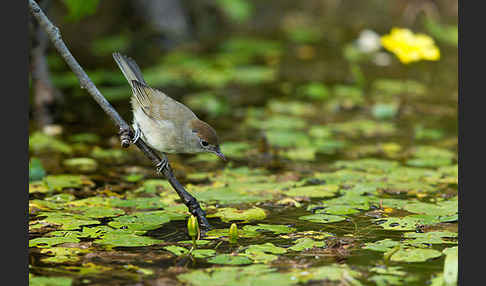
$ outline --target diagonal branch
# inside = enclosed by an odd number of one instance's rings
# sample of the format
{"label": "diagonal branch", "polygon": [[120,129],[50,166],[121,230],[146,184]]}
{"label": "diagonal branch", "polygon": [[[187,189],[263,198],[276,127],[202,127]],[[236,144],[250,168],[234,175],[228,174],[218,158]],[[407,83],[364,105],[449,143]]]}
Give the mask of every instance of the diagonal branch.
{"label": "diagonal branch", "polygon": [[[64,60],[78,78],[82,89],[86,89],[93,98],[120,129],[120,133],[125,135],[122,140],[122,145],[127,146],[129,143],[126,134],[131,132],[130,127],[100,92],[76,60],[72,55],[62,39],[59,29],[51,23],[39,6],[34,0],[29,0],[29,9],[31,13],[46,32],[51,42]],[[205,212],[201,208],[196,199],[185,190],[175,177],[169,164],[168,163],[162,172],[192,214],[198,218],[198,221],[202,229],[209,229],[210,225],[205,216]],[[142,139],[138,139],[135,144],[154,165],[161,163],[162,161],[155,151],[150,148]]]}

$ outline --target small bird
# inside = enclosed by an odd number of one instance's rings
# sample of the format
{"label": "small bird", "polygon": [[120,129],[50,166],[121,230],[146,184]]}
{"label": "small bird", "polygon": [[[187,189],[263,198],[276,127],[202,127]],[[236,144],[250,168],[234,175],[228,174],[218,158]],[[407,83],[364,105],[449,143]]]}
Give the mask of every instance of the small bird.
{"label": "small bird", "polygon": [[[132,126],[135,132],[132,143],[134,143],[140,138],[152,148],[161,153],[192,153],[207,152],[214,153],[222,159],[226,160],[220,149],[218,137],[215,130],[207,123],[199,119],[188,107],[177,101],[171,98],[159,90],[149,87],[143,78],[140,69],[134,60],[119,53],[113,53],[113,57],[130,85],[133,93],[131,100],[133,115],[133,122]],[[164,160],[157,165],[159,173],[165,166],[168,160]]]}

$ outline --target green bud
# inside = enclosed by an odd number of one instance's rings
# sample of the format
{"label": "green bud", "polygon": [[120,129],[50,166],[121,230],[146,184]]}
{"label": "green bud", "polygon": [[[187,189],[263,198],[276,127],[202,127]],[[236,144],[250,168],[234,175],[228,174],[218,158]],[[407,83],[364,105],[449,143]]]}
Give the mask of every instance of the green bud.
{"label": "green bud", "polygon": [[234,223],[232,223],[229,230],[229,238],[232,243],[236,242],[238,238],[238,232],[237,225]]}
{"label": "green bud", "polygon": [[188,220],[187,225],[188,232],[189,236],[193,238],[193,239],[197,237],[199,231],[198,222],[195,216],[191,215]]}

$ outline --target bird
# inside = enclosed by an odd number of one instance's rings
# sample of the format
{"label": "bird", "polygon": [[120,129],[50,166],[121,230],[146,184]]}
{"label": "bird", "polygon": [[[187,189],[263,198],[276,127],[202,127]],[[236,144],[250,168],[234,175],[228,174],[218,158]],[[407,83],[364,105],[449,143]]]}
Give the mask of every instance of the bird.
{"label": "bird", "polygon": [[[139,67],[133,59],[118,52],[112,54],[114,59],[130,86],[132,91],[131,104],[133,115],[133,120],[132,127],[135,133],[132,139],[133,145],[140,138],[153,149],[160,153],[172,153],[170,154],[208,152],[216,155],[226,162],[226,159],[220,148],[220,141],[215,129],[205,122],[199,119],[188,107],[168,96],[160,90],[149,87],[145,81]],[[156,166],[158,171],[161,172],[168,162],[166,156],[162,156],[163,160]]]}

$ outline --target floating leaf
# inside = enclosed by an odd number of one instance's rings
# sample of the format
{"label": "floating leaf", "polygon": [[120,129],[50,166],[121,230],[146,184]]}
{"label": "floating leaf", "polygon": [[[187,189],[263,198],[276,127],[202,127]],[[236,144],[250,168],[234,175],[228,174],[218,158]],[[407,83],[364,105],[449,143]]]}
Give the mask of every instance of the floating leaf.
{"label": "floating leaf", "polygon": [[300,251],[314,248],[315,247],[322,247],[326,246],[325,241],[316,241],[312,239],[308,238],[300,238],[295,241],[293,246],[289,247],[289,249],[296,251]]}
{"label": "floating leaf", "polygon": [[178,256],[189,253],[189,250],[183,247],[171,245],[172,246],[168,246],[164,247],[164,249],[169,251],[177,256]]}
{"label": "floating leaf", "polygon": [[287,226],[288,225],[283,225],[263,224],[260,224],[256,225],[247,225],[243,227],[243,230],[252,232],[259,231],[268,231],[272,232],[276,234],[290,233],[295,231],[297,229]]}
{"label": "floating leaf", "polygon": [[375,242],[367,243],[365,243],[364,249],[374,250],[375,251],[386,252],[401,244],[400,242],[391,240],[392,239],[383,239],[385,240],[380,240]]}
{"label": "floating leaf", "polygon": [[441,252],[433,249],[411,248],[401,248],[393,254],[390,258],[391,261],[402,262],[423,262],[430,259],[439,257],[443,254]]}
{"label": "floating leaf", "polygon": [[297,197],[297,196],[317,198],[318,197],[330,197],[334,196],[337,192],[339,188],[337,185],[331,185],[327,184],[325,185],[307,186],[294,188],[289,190],[285,192],[285,195],[290,196]]}
{"label": "floating leaf", "polygon": [[457,244],[456,241],[445,240],[442,238],[457,238],[458,234],[457,233],[441,231],[434,231],[430,232],[423,233],[409,232],[403,234],[404,238],[414,238],[403,241],[410,244],[418,245],[423,244]]}
{"label": "floating leaf", "polygon": [[91,186],[95,184],[84,177],[77,175],[71,175],[65,174],[63,175],[50,175],[44,178],[44,181],[49,189],[56,191],[60,191],[67,188],[79,188],[85,185]]}
{"label": "floating leaf", "polygon": [[72,281],[73,279],[69,277],[50,277],[32,276],[34,277],[29,277],[29,285],[32,286],[70,286],[72,285]]}
{"label": "floating leaf", "polygon": [[95,244],[104,245],[110,247],[121,247],[119,246],[128,247],[134,247],[154,245],[162,243],[163,241],[151,238],[146,236],[142,236],[131,233],[127,231],[123,231],[119,230],[120,231],[114,231],[104,234],[102,238],[94,241]]}
{"label": "floating leaf", "polygon": [[298,217],[302,220],[307,220],[312,222],[323,223],[330,223],[344,221],[346,218],[342,216],[333,215],[321,214],[313,214],[315,215],[310,215]]}
{"label": "floating leaf", "polygon": [[445,284],[448,285],[456,285],[458,281],[458,248],[457,246],[455,247],[447,248],[443,250],[443,252],[446,256],[444,264],[443,276]]}
{"label": "floating leaf", "polygon": [[252,285],[265,285],[271,283],[284,286],[297,284],[296,279],[292,279],[291,274],[281,273],[276,273],[274,268],[271,268],[266,265],[257,264],[243,267],[223,267],[194,270],[190,272],[179,275],[178,279],[182,282],[200,286],[216,286],[233,285],[237,286]]}
{"label": "floating leaf", "polygon": [[266,217],[266,213],[263,209],[256,207],[252,207],[254,208],[244,210],[240,210],[233,208],[224,208],[218,209],[216,213],[207,216],[210,217],[219,217],[223,222],[227,222],[239,220],[246,222],[257,220],[261,220]]}
{"label": "floating leaf", "polygon": [[416,202],[405,205],[403,208],[408,211],[413,213],[430,215],[443,216],[452,215],[458,213],[458,206],[457,201],[446,202],[437,204],[433,204],[420,202]]}
{"label": "floating leaf", "polygon": [[221,264],[238,265],[251,264],[252,260],[244,256],[236,255],[225,254],[221,254],[208,259],[209,264],[210,263],[217,264]]}
{"label": "floating leaf", "polygon": [[163,211],[153,211],[149,212],[137,212],[130,215],[126,215],[117,217],[107,224],[113,227],[119,229],[140,230],[149,230],[156,229],[160,227],[164,224],[170,221],[171,217]]}
{"label": "floating leaf", "polygon": [[54,247],[50,248],[46,248],[41,250],[41,253],[46,254],[51,256],[49,257],[40,259],[44,262],[49,263],[59,263],[72,262],[76,262],[80,260],[80,258],[79,254],[86,253],[90,251],[86,249],[85,249],[61,247]]}
{"label": "floating leaf", "polygon": [[80,241],[80,240],[74,237],[38,237],[40,238],[36,238],[29,240],[29,247],[37,247],[41,248],[52,247],[52,246],[64,243],[75,243]]}
{"label": "floating leaf", "polygon": [[380,219],[374,219],[375,223],[382,227],[386,230],[414,230],[420,225],[425,225],[430,224],[436,222],[427,217],[421,217],[408,216],[404,217],[392,217]]}

